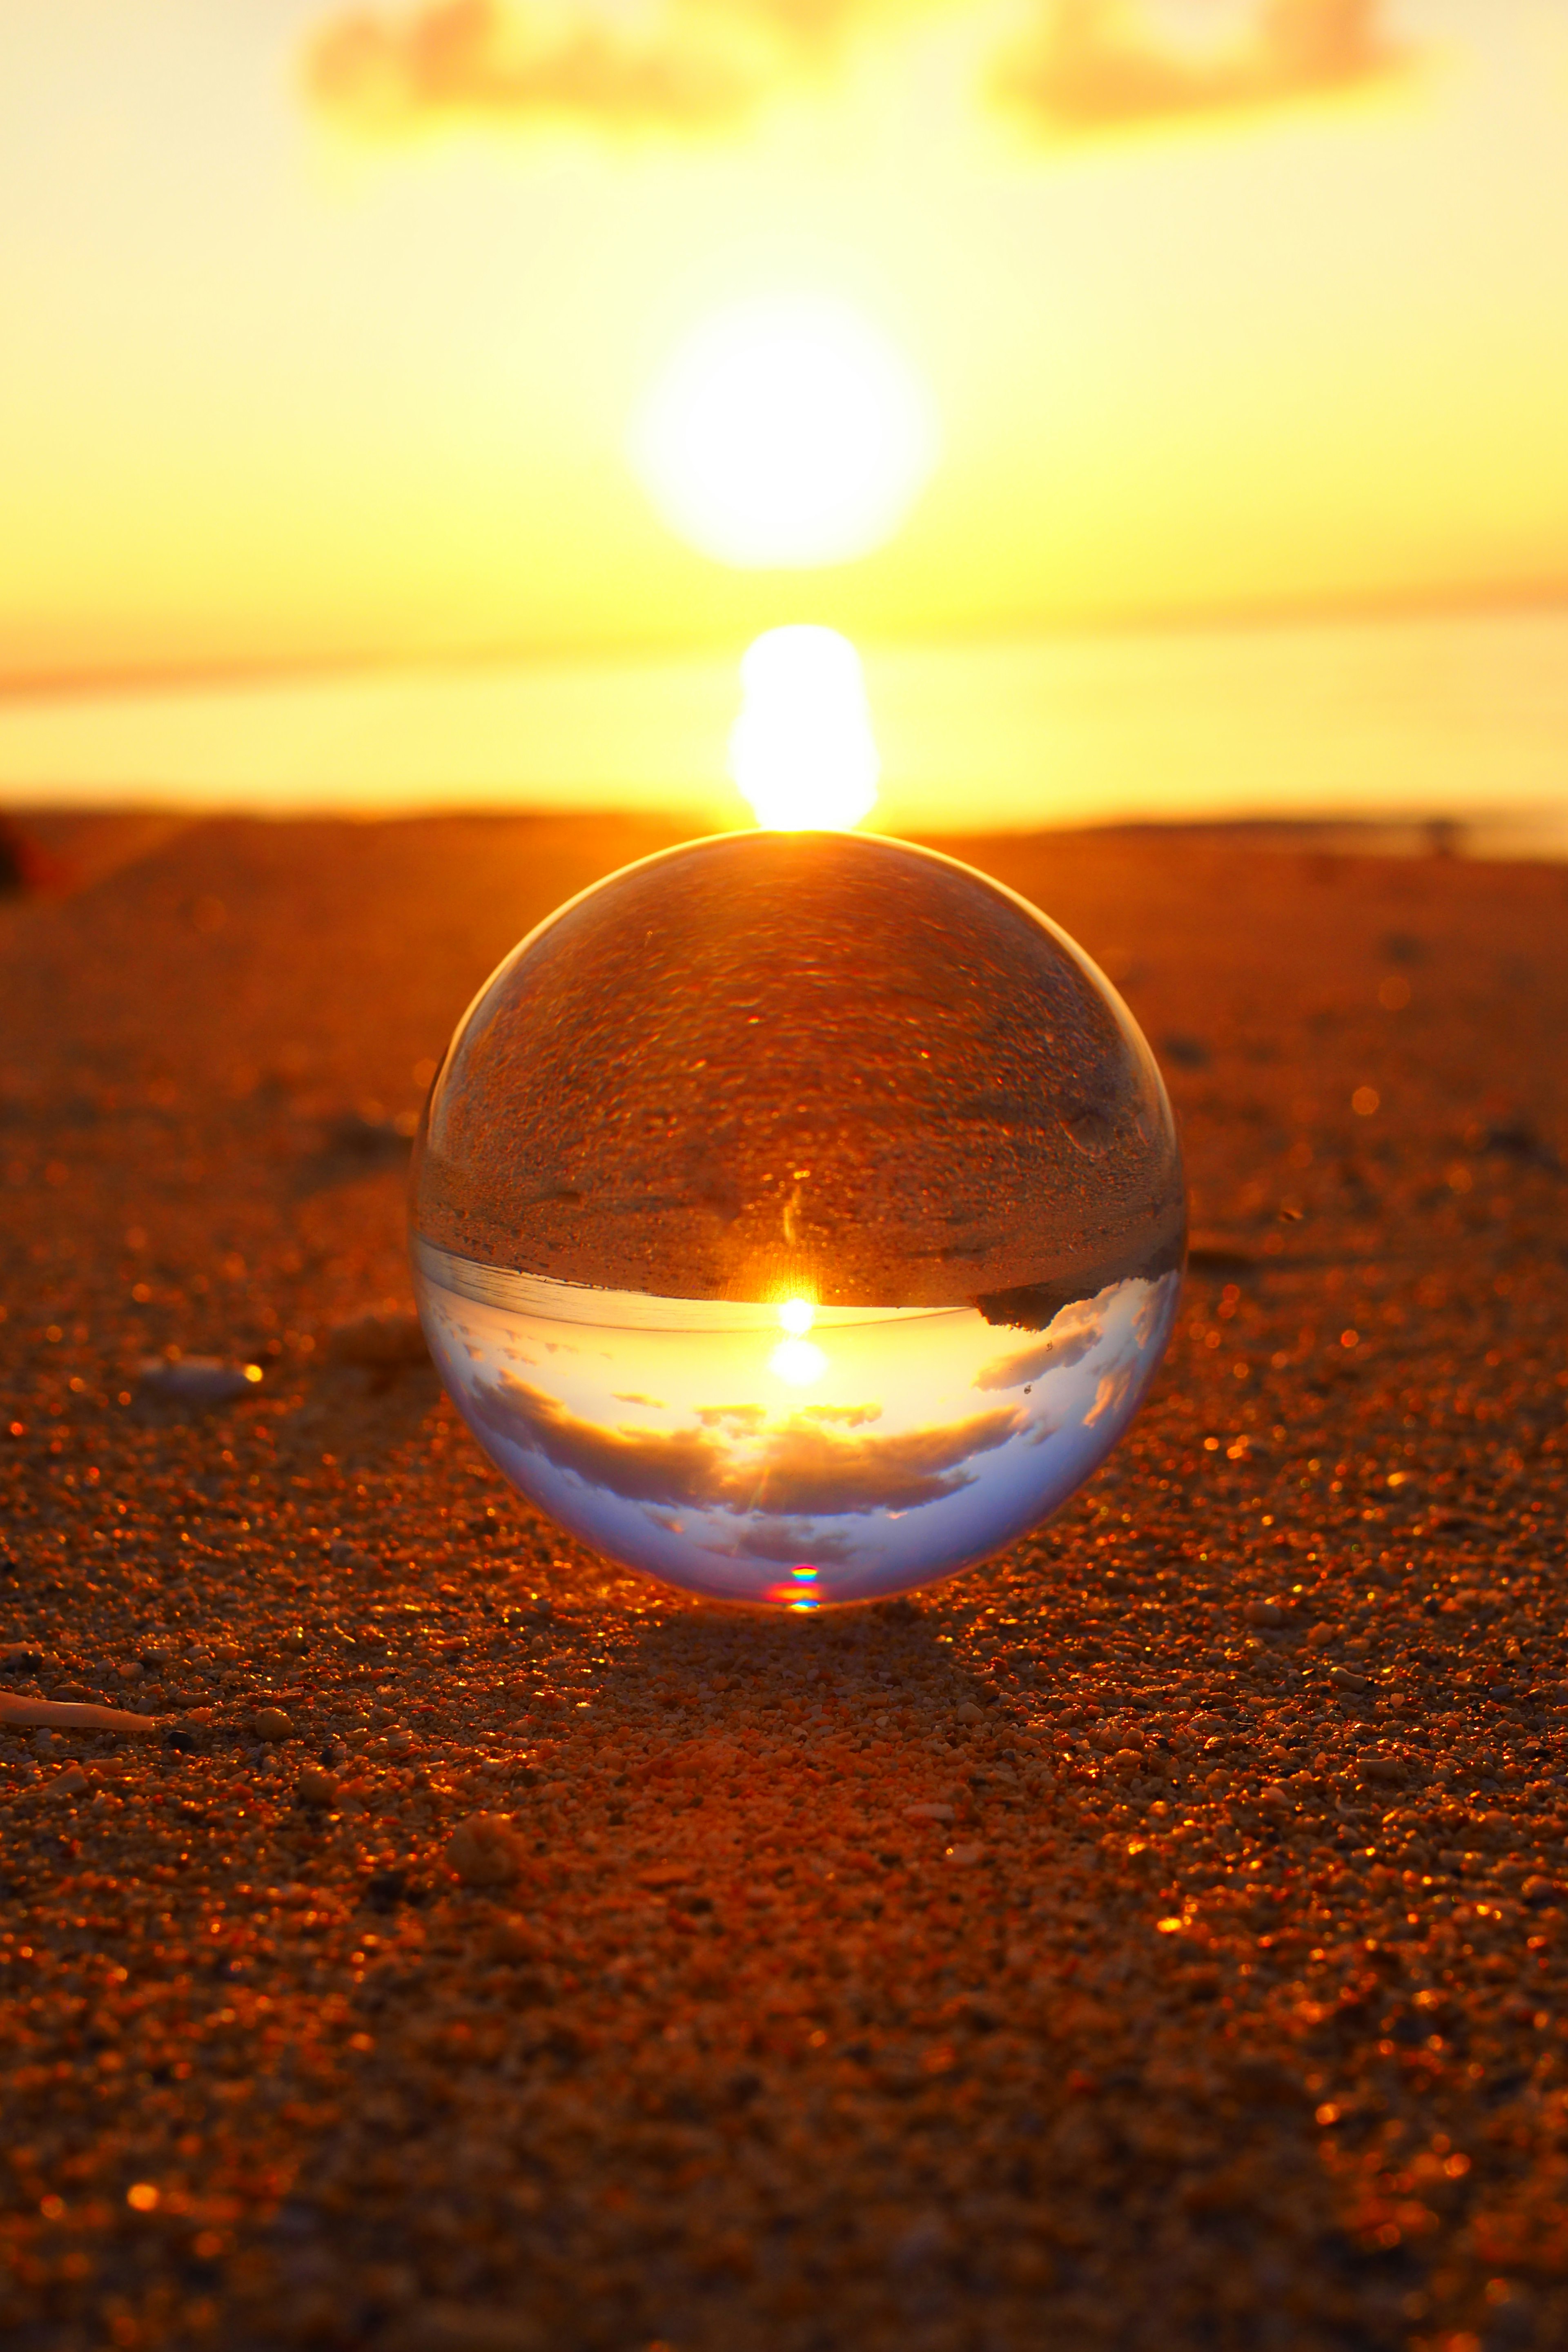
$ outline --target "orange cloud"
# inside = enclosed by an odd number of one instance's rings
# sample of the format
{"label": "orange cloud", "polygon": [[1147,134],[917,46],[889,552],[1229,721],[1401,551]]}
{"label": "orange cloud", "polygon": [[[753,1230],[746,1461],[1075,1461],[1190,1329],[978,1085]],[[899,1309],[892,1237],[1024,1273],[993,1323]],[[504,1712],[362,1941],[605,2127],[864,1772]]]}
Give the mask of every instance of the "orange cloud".
{"label": "orange cloud", "polygon": [[[306,89],[322,111],[366,134],[388,136],[464,119],[503,126],[552,119],[625,131],[707,131],[741,123],[773,95],[830,69],[855,34],[931,13],[942,0],[651,0],[633,14],[602,0],[426,0],[403,11],[360,10],[329,18],[308,45],[305,59]],[[1056,131],[1080,135],[1166,118],[1250,110],[1352,86],[1388,70],[1398,52],[1378,27],[1384,0],[1163,0],[1160,19],[1150,19],[1157,0],[1037,0],[1035,29],[997,64],[993,94]],[[1199,46],[1177,38],[1184,6],[1199,36],[1219,17],[1233,22],[1229,42]]]}
{"label": "orange cloud", "polygon": [[752,112],[775,88],[833,58],[858,20],[913,11],[931,0],[658,0],[636,17],[602,12],[584,0],[429,0],[400,16],[362,11],[331,19],[315,35],[304,60],[307,89],[321,110],[367,132],[386,134],[461,118],[507,123],[551,117],[629,130],[700,130],[730,124]]}
{"label": "orange cloud", "polygon": [[398,18],[361,12],[328,23],[310,44],[305,61],[306,87],[321,109],[369,132],[394,132],[447,119],[580,118],[635,129],[655,126],[699,128],[732,121],[755,102],[755,76],[722,40],[677,38],[666,26],[650,35],[602,21],[563,21],[558,12],[503,5],[501,0],[435,0]]}
{"label": "orange cloud", "polygon": [[473,1400],[476,1417],[500,1439],[624,1499],[674,1507],[815,1517],[915,1508],[944,1499],[974,1481],[966,1465],[975,1455],[997,1449],[1030,1425],[1025,1414],[1012,1408],[994,1408],[954,1424],[888,1435],[844,1433],[803,1412],[763,1434],[759,1447],[737,1457],[724,1442],[697,1428],[668,1433],[609,1428],[574,1413],[553,1396],[505,1373],[495,1382],[479,1382]]}
{"label": "orange cloud", "polygon": [[[1351,88],[1388,72],[1400,54],[1380,27],[1384,0],[1253,0],[1225,46],[1205,48],[1181,46],[1149,22],[1148,10],[1135,0],[1041,0],[1041,19],[1033,35],[1003,59],[994,77],[995,92],[1005,102],[1058,132],[1081,135],[1160,120],[1254,110]],[[1203,14],[1188,0],[1194,33],[1203,30]]]}

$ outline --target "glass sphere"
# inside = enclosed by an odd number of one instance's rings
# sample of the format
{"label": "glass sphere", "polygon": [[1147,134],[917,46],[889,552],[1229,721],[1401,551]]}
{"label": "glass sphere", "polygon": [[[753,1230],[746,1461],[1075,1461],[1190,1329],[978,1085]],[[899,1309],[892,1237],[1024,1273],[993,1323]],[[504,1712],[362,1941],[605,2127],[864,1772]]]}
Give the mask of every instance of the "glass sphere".
{"label": "glass sphere", "polygon": [[475,1436],[510,1481],[575,1536],[611,1559],[702,1595],[801,1609],[893,1594],[978,1562],[1062,1505],[1128,1426],[1163,1353],[1175,1313],[1185,1244],[1185,1191],[1170,1105],[1149,1046],[1111,986],[1061,929],[1015,894],[947,857],[884,838],[833,833],[752,833],[699,841],[626,868],[560,908],[504,961],[459,1024],[432,1090],[413,1160],[411,1242],[421,1316],[440,1375]]}

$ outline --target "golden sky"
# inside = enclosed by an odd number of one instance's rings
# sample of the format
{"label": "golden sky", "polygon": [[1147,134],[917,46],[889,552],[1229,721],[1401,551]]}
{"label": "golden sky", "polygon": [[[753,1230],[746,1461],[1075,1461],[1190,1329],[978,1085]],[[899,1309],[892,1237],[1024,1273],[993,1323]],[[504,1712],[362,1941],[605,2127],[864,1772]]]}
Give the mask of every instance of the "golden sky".
{"label": "golden sky", "polygon": [[[1568,580],[1568,0],[440,0],[362,8],[304,0],[53,0],[0,10],[0,675],[20,677],[405,655],[736,644],[777,621],[823,621],[865,640],[1023,631],[1064,621],[1511,592]],[[776,301],[835,305],[891,347],[934,418],[933,456],[902,524],[874,551],[816,568],[735,568],[673,531],[627,457],[637,419],[681,339],[737,308]]]}

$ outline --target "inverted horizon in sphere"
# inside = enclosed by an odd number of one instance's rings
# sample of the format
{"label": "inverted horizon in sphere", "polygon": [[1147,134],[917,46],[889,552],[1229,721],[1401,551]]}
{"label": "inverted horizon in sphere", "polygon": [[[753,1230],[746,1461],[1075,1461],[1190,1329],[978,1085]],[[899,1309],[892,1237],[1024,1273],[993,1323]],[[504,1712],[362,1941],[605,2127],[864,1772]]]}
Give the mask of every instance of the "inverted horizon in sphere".
{"label": "inverted horizon in sphere", "polygon": [[1113,1446],[1132,1419],[1162,1356],[1177,1306],[1179,1273],[1129,1277],[1065,1305],[1037,1331],[997,1328],[979,1307],[837,1312],[813,1339],[779,1338],[775,1313],[743,1302],[696,1303],[602,1291],[474,1264],[416,1241],[414,1259],[422,1316],[440,1375],[476,1436],[508,1478],[570,1531],[603,1553],[710,1598],[801,1610],[879,1598],[980,1561],[1058,1507]]}

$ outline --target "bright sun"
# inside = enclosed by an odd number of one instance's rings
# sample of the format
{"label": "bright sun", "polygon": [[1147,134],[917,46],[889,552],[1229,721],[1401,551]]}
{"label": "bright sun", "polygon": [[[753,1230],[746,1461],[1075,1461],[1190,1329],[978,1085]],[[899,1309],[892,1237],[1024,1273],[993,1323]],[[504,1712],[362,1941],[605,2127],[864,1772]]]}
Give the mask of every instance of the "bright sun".
{"label": "bright sun", "polygon": [[857,310],[835,298],[776,296],[741,303],[708,319],[679,345],[658,374],[634,423],[629,450],[636,471],[661,515],[677,534],[716,561],[742,568],[810,567],[850,561],[883,545],[902,522],[935,466],[940,435],[934,401],[902,353]]}

